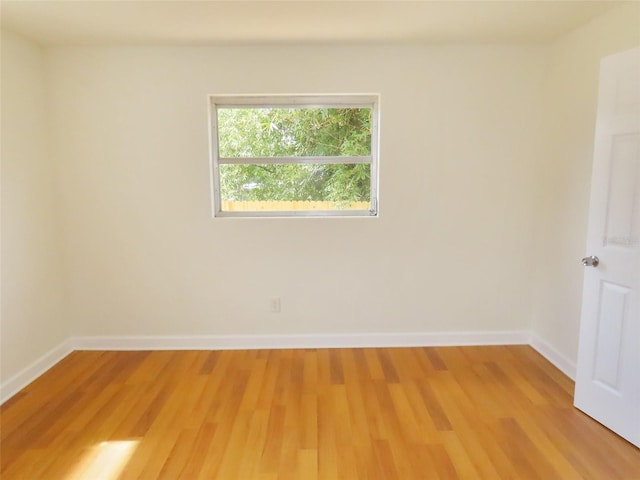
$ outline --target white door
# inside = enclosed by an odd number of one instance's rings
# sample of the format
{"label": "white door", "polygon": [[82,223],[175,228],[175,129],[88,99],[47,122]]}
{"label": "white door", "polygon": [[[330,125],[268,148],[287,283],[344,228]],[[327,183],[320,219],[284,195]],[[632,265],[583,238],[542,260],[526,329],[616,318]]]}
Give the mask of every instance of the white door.
{"label": "white door", "polygon": [[587,246],[585,265],[581,324],[575,395],[575,406],[634,444],[640,447],[640,47],[602,59],[601,65]]}

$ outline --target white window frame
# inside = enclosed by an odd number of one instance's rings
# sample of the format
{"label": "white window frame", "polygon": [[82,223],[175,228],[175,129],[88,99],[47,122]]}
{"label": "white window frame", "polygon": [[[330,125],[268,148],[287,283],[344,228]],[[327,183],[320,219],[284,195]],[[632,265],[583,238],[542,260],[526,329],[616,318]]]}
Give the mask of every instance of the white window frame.
{"label": "white window frame", "polygon": [[[363,217],[378,217],[378,210],[379,162],[378,158],[379,130],[379,94],[331,94],[327,95],[209,95],[210,158],[213,217]],[[233,107],[256,108],[282,107],[297,108],[371,108],[371,156],[324,156],[227,158],[219,156],[219,147],[217,116],[218,108],[233,108]],[[339,164],[367,163],[371,165],[370,210],[317,210],[283,211],[222,211],[219,165],[228,164],[282,164],[284,163],[302,164],[307,163]]]}

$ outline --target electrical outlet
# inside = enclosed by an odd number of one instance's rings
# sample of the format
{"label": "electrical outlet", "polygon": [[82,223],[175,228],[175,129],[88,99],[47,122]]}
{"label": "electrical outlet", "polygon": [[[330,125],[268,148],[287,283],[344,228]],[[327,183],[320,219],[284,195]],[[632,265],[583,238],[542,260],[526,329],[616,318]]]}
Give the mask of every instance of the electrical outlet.
{"label": "electrical outlet", "polygon": [[281,309],[281,301],[280,297],[276,297],[271,299],[270,305],[270,309],[272,313],[280,313]]}

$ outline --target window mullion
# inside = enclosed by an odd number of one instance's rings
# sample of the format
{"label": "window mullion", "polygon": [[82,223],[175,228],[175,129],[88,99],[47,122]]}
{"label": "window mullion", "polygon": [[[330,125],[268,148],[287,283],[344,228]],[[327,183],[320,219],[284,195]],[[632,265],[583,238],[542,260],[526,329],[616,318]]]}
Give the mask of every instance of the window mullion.
{"label": "window mullion", "polygon": [[367,164],[372,164],[372,156],[301,156],[295,157],[218,157],[218,164],[233,164],[237,165],[248,164],[358,164],[362,163]]}

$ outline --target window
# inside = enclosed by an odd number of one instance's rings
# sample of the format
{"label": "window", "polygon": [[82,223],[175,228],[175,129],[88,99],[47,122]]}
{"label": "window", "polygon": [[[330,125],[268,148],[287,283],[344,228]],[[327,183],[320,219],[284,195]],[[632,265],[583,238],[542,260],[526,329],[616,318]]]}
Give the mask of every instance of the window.
{"label": "window", "polygon": [[377,216],[378,168],[378,97],[374,95],[275,96],[212,96],[210,108],[213,209],[215,217],[248,216]]}

